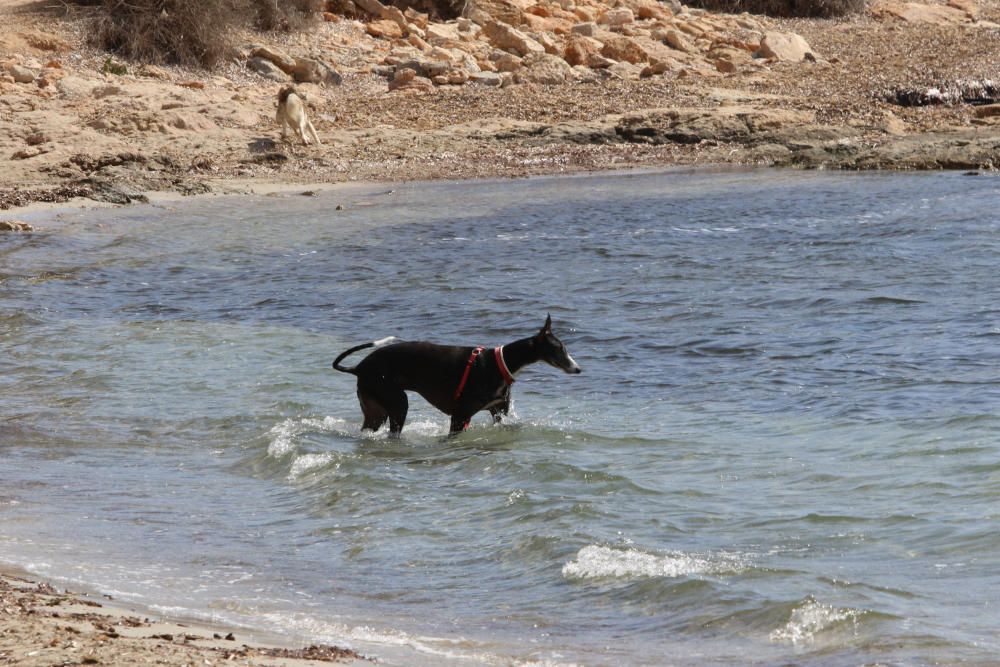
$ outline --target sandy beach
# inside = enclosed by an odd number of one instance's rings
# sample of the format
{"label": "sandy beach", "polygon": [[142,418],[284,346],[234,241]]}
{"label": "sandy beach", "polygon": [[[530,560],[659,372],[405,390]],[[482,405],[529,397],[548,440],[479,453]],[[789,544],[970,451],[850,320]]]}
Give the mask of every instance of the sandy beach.
{"label": "sandy beach", "polygon": [[[1000,146],[993,81],[1000,79],[994,49],[1000,29],[1000,5],[993,0],[953,0],[949,3],[878,0],[860,14],[838,19],[778,19],[746,14],[730,15],[632,0],[616,11],[598,0],[572,2],[573,13],[547,3],[529,5],[508,20],[520,24],[513,44],[491,34],[495,21],[435,22],[415,13],[408,34],[395,35],[374,15],[346,18],[331,14],[303,33],[247,33],[241,53],[212,71],[116,62],[87,41],[91,9],[6,0],[0,6],[5,31],[0,40],[0,209],[39,201],[59,202],[78,197],[117,204],[142,201],[148,191],[172,191],[186,195],[246,191],[239,183],[293,183],[504,177],[641,167],[726,164],[838,169],[992,169]],[[296,84],[306,99],[323,146],[282,142],[274,117],[277,90],[294,79],[273,67],[282,61],[320,63],[333,78]],[[942,105],[898,97],[936,91],[946,97]],[[801,50],[776,53],[767,39],[791,39]],[[267,78],[252,68],[272,64]]]}
{"label": "sandy beach", "polygon": [[0,664],[32,666],[79,665],[231,665],[301,667],[334,663],[362,665],[376,662],[351,650],[330,646],[310,646],[295,648],[264,642],[242,631],[159,619],[130,609],[104,597],[61,590],[8,567],[0,571]]}

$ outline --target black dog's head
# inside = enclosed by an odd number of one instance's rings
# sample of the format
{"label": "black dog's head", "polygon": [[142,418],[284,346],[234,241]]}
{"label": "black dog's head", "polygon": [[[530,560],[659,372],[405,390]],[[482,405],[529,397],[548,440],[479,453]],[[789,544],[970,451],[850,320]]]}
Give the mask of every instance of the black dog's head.
{"label": "black dog's head", "polygon": [[567,351],[564,344],[551,331],[551,316],[548,315],[544,325],[534,338],[535,345],[540,360],[571,374],[576,374],[581,372],[580,368]]}

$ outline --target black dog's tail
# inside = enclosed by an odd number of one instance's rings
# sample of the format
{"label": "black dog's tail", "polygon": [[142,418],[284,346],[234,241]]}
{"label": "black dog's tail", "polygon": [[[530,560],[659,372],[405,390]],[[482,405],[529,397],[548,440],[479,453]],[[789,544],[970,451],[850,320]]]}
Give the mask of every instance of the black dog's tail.
{"label": "black dog's tail", "polygon": [[342,353],[333,361],[332,366],[335,370],[356,375],[356,367],[349,368],[340,365],[340,362],[350,355],[361,350],[374,347],[378,347],[392,342],[398,339],[391,336],[382,339],[355,346]]}

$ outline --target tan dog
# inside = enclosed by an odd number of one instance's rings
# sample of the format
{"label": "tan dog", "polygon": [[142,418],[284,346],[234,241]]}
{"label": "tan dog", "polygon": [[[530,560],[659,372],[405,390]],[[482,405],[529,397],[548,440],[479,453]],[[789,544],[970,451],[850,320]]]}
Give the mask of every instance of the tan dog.
{"label": "tan dog", "polygon": [[309,143],[308,133],[311,134],[316,143],[321,146],[322,144],[314,127],[307,117],[304,99],[293,86],[289,85],[282,88],[279,92],[276,120],[282,129],[282,139],[286,141],[289,127],[307,146]]}

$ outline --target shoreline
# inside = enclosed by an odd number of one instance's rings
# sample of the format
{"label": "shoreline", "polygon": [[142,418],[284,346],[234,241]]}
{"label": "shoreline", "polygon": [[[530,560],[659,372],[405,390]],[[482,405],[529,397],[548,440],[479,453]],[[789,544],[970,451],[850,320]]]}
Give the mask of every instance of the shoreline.
{"label": "shoreline", "polygon": [[118,665],[155,664],[167,665],[226,664],[260,667],[312,667],[331,664],[364,665],[376,664],[377,659],[347,648],[315,644],[303,646],[280,637],[262,637],[250,630],[236,629],[146,612],[99,595],[59,589],[42,579],[14,565],[2,564],[0,568],[0,661],[23,665],[88,664]]}

